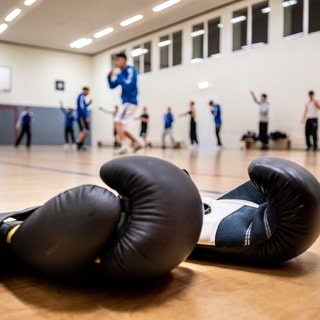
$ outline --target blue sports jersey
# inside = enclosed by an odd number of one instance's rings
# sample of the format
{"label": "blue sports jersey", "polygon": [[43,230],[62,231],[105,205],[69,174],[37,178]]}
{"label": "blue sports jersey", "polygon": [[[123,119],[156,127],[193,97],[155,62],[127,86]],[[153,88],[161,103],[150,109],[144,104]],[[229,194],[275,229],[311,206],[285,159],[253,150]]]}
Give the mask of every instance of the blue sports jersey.
{"label": "blue sports jersey", "polygon": [[26,126],[30,126],[31,124],[32,119],[33,115],[34,114],[30,111],[23,111],[20,115],[18,121],[18,125]]}
{"label": "blue sports jersey", "polygon": [[172,113],[166,113],[164,116],[164,128],[167,129],[171,128],[172,126],[173,120],[174,122],[174,117]]}
{"label": "blue sports jersey", "polygon": [[116,76],[109,75],[107,79],[108,79],[109,86],[111,89],[116,88],[119,84],[122,88],[121,96],[122,102],[123,104],[128,103],[130,103],[136,105],[138,104],[137,98],[138,94],[137,81],[137,73],[136,69],[132,66],[127,66]]}
{"label": "blue sports jersey", "polygon": [[221,108],[219,104],[215,104],[214,106],[215,107],[211,109],[211,112],[214,117],[215,123],[216,125],[220,125],[222,124],[221,113]]}
{"label": "blue sports jersey", "polygon": [[88,116],[88,111],[87,109],[90,104],[90,101],[89,104],[86,100],[86,96],[82,93],[80,93],[77,98],[77,114],[78,118],[87,118]]}
{"label": "blue sports jersey", "polygon": [[74,127],[73,126],[73,123],[75,119],[75,115],[73,111],[69,112],[65,109],[66,108],[61,107],[61,111],[64,113],[65,117],[65,127],[70,128]]}

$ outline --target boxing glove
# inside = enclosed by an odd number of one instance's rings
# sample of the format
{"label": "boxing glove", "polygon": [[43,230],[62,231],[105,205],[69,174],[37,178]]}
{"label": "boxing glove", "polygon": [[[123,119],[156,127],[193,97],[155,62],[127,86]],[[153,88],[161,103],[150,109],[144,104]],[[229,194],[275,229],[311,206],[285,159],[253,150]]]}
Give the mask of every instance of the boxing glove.
{"label": "boxing glove", "polygon": [[20,212],[3,214],[0,227],[1,241],[5,243],[10,254],[24,264],[47,275],[75,280],[84,279],[103,281],[108,280],[137,281],[155,278],[168,272],[189,256],[199,237],[203,218],[201,198],[197,189],[187,174],[172,164],[156,158],[132,156],[111,161],[102,166],[100,174],[103,181],[110,187],[115,190],[117,194],[101,187],[90,185],[80,186],[57,195],[43,205]]}
{"label": "boxing glove", "polygon": [[204,216],[203,228],[197,245],[190,258],[230,261],[238,263],[240,262],[260,264],[270,264],[277,263],[291,259],[299,255],[309,248],[319,236],[320,228],[320,184],[312,174],[302,167],[290,161],[276,158],[260,158],[253,161],[248,168],[250,180],[216,200],[208,198],[203,198]]}

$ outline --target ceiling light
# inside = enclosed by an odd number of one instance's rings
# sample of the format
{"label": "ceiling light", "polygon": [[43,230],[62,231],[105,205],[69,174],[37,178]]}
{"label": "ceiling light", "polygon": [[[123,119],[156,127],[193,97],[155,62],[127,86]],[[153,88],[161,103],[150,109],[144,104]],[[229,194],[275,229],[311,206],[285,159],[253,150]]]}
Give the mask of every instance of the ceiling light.
{"label": "ceiling light", "polygon": [[199,63],[203,61],[203,58],[193,58],[191,61],[191,63]]}
{"label": "ceiling light", "polygon": [[205,89],[209,87],[209,82],[208,81],[205,81],[198,83],[198,88],[201,89]]}
{"label": "ceiling light", "polygon": [[287,7],[297,4],[297,0],[287,0],[289,1],[284,1],[282,4],[283,7]]}
{"label": "ceiling light", "polygon": [[83,38],[79,39],[75,41],[70,44],[70,47],[73,48],[79,49],[90,44],[91,42],[92,44],[92,39],[86,38]]}
{"label": "ceiling light", "polygon": [[192,38],[193,37],[197,37],[201,35],[205,34],[205,30],[202,29],[200,30],[195,31],[190,34]]}
{"label": "ceiling light", "polygon": [[231,23],[234,24],[244,21],[247,19],[246,16],[242,15],[243,16],[239,16],[231,19]]}
{"label": "ceiling light", "polygon": [[168,8],[169,7],[174,5],[181,1],[182,0],[170,0],[166,1],[156,6],[151,10],[154,12],[159,12],[163,10]]}
{"label": "ceiling light", "polygon": [[148,50],[144,48],[135,48],[137,49],[133,49],[131,52],[131,56],[134,57],[140,56],[145,54],[148,53]]}
{"label": "ceiling light", "polygon": [[271,8],[269,7],[264,7],[266,8],[262,8],[261,11],[261,12],[265,14],[271,12]]}
{"label": "ceiling light", "polygon": [[166,40],[162,41],[158,43],[158,47],[162,47],[169,46],[171,44],[171,40]]}
{"label": "ceiling light", "polygon": [[111,33],[114,31],[114,28],[110,27],[105,29],[104,29],[94,34],[95,39],[96,38],[99,38]]}
{"label": "ceiling light", "polygon": [[8,25],[4,23],[2,24],[0,24],[0,34],[4,32],[8,27]]}
{"label": "ceiling light", "polygon": [[30,6],[38,0],[25,0],[24,3],[25,6]]}
{"label": "ceiling light", "polygon": [[17,8],[15,9],[5,17],[5,21],[8,22],[10,22],[16,18],[22,11],[21,9]]}
{"label": "ceiling light", "polygon": [[134,16],[121,22],[120,23],[121,26],[124,27],[136,22],[142,19],[143,17],[144,16],[140,14],[135,16]]}

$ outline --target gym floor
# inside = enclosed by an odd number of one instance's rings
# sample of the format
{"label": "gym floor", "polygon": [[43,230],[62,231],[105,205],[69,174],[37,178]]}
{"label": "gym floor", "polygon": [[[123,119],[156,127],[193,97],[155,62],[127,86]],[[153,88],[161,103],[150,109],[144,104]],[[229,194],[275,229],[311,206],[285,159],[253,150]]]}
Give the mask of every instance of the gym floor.
{"label": "gym floor", "polygon": [[[78,319],[160,319],[261,319],[318,319],[320,310],[320,239],[309,250],[298,257],[276,267],[270,268],[257,268],[245,266],[203,262],[189,260],[182,263],[167,276],[152,283],[133,288],[121,287],[102,287],[74,286],[51,280],[37,274],[31,274],[23,269],[7,271],[0,273],[0,319]],[[104,185],[99,177],[99,169],[102,164],[114,158],[112,148],[90,148],[86,151],[65,150],[61,147],[32,146],[29,152],[23,145],[16,149],[11,146],[0,146],[0,212],[7,212],[42,204],[51,197],[67,189],[83,184]],[[320,153],[291,150],[278,150],[272,151],[224,149],[193,152],[187,149],[167,150],[155,149],[140,150],[137,154],[162,158],[188,170],[203,196],[215,198],[247,180],[247,167],[253,159],[262,156],[273,156],[289,159],[305,167],[319,179],[320,175]]]}

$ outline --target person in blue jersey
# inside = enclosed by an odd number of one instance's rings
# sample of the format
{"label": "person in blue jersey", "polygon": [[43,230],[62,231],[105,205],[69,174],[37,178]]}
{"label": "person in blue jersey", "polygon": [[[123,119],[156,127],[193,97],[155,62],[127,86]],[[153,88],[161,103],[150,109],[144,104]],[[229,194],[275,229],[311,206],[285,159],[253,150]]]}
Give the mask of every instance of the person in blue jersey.
{"label": "person in blue jersey", "polygon": [[[137,108],[138,102],[137,98],[138,94],[137,81],[137,70],[132,66],[127,64],[127,56],[123,53],[115,54],[115,63],[116,69],[110,71],[107,78],[110,89],[113,89],[119,86],[121,87],[121,99],[122,103],[114,119],[116,130],[122,147],[115,151],[115,154],[122,154],[135,152],[142,147],[132,133],[128,131],[128,126],[132,119]],[[129,146],[127,139],[128,139],[132,142]]]}
{"label": "person in blue jersey", "polygon": [[88,87],[83,87],[82,91],[77,97],[77,118],[80,132],[76,142],[78,151],[82,148],[89,133],[90,127],[90,121],[88,112],[88,108],[89,106],[92,102],[92,100],[87,101],[86,98],[90,91]]}
{"label": "person in blue jersey", "polygon": [[[70,143],[75,144],[74,127],[74,125],[73,125],[76,118],[75,112],[74,112],[73,108],[69,107],[71,108],[66,109],[61,105],[60,104],[60,108],[62,112],[65,116],[65,121],[64,126],[65,146],[68,146],[69,144]],[[70,138],[71,141],[69,141],[69,136]]]}
{"label": "person in blue jersey", "polygon": [[217,142],[218,147],[222,146],[221,137],[220,138],[220,133],[222,122],[221,112],[221,108],[220,104],[215,103],[213,100],[210,100],[209,103],[210,110],[214,118],[215,126],[215,130]]}
{"label": "person in blue jersey", "polygon": [[165,139],[167,135],[169,135],[173,148],[176,148],[176,144],[173,135],[173,128],[174,116],[172,112],[172,108],[168,106],[167,111],[164,115],[163,120],[164,118],[164,128],[162,136],[162,148],[164,149],[166,148]]}
{"label": "person in blue jersey", "polygon": [[16,125],[16,129],[20,131],[19,135],[15,143],[15,146],[18,147],[24,135],[26,134],[27,139],[26,140],[26,147],[30,149],[31,143],[31,124],[33,120],[33,114],[30,107],[25,107],[23,112],[21,112]]}

